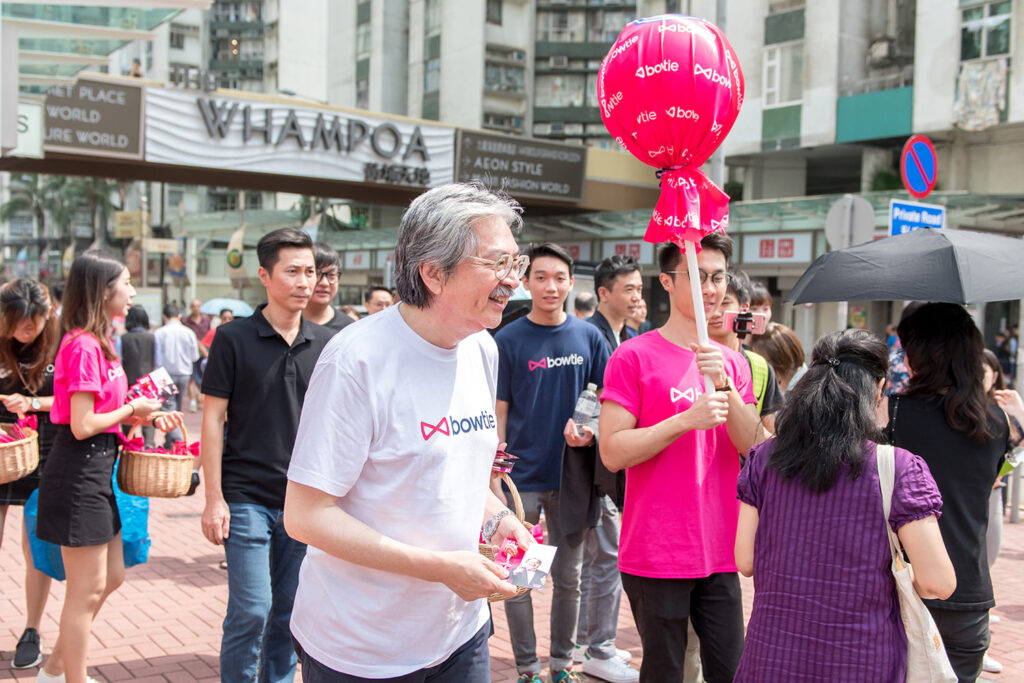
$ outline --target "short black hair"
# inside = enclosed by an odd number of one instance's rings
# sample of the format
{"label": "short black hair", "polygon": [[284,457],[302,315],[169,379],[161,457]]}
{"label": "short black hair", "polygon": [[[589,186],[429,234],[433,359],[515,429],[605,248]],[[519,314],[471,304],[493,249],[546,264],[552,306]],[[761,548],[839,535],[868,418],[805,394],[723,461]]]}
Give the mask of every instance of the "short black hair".
{"label": "short black hair", "polygon": [[257,245],[257,254],[259,265],[270,272],[280,259],[280,251],[287,248],[306,249],[313,250],[313,241],[309,235],[295,228],[282,228],[268,233],[261,238]]}
{"label": "short black hair", "polygon": [[180,316],[180,310],[176,304],[172,303],[167,303],[163,308],[163,314],[166,318],[171,319]]}
{"label": "short black hair", "polygon": [[772,305],[772,298],[767,288],[762,282],[755,280],[751,280],[750,285],[750,306]]}
{"label": "short black hair", "polygon": [[341,268],[341,260],[337,251],[327,243],[317,241],[313,245],[313,251],[316,269],[318,273],[324,269],[334,267],[340,272]]}
{"label": "short black hair", "polygon": [[564,248],[554,243],[545,243],[537,245],[532,245],[528,254],[530,261],[524,276],[528,279],[534,262],[537,258],[546,257],[550,257],[558,259],[562,261],[567,265],[570,277],[574,272],[574,262],[572,258]]}
{"label": "short black hair", "polygon": [[727,293],[734,295],[740,307],[749,306],[751,301],[751,284],[749,278],[745,272],[734,268],[730,268],[729,273],[731,277],[727,287]]}
{"label": "short black hair", "polygon": [[218,316],[222,316],[224,312],[228,312],[232,314],[234,317],[234,313],[233,309],[229,308],[224,308],[219,311]]}
{"label": "short black hair", "polygon": [[130,331],[140,328],[148,330],[150,326],[150,322],[148,314],[144,307],[136,304],[130,307],[126,315],[125,322],[125,328]]}
{"label": "short black hair", "polygon": [[381,291],[388,293],[391,296],[393,296],[390,289],[382,285],[370,285],[365,291],[364,299],[364,303],[368,302],[372,299],[374,292]]}
{"label": "short black hair", "polygon": [[[728,266],[732,258],[733,252],[733,240],[725,233],[714,232],[705,236],[700,243],[702,249],[709,249],[722,253]],[[682,253],[678,245],[671,243],[665,243],[659,249],[658,256],[660,271],[664,273],[677,270],[680,262],[683,258]]]}
{"label": "short black hair", "polygon": [[601,261],[595,269],[594,274],[594,286],[595,294],[602,286],[611,291],[615,277],[622,275],[627,275],[634,272],[640,272],[641,268],[634,257],[619,254],[615,254]]}

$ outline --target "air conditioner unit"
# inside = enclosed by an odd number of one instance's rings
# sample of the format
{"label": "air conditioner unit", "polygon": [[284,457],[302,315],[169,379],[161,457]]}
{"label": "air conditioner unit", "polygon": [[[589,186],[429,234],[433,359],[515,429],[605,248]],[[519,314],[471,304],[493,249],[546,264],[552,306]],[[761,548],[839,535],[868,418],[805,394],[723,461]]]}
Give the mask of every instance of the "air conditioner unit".
{"label": "air conditioner unit", "polygon": [[551,134],[551,124],[543,123],[538,123],[533,126],[533,135],[545,136]]}
{"label": "air conditioner unit", "polygon": [[896,47],[894,38],[890,36],[884,36],[876,39],[871,42],[868,48],[868,61],[870,66],[877,67],[889,65],[895,56]]}
{"label": "air conditioner unit", "polygon": [[569,64],[569,60],[567,56],[551,56],[549,59],[549,64],[550,68],[555,69],[564,69],[568,68]]}

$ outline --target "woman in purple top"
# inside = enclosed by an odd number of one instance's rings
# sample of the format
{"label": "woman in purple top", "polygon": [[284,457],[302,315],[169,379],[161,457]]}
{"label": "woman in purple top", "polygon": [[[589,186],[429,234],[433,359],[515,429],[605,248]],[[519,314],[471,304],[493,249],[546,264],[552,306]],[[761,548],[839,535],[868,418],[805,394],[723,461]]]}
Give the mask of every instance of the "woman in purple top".
{"label": "woman in purple top", "polygon": [[[884,525],[875,451],[887,414],[882,393],[888,364],[885,342],[860,329],[829,334],[817,342],[807,374],[790,391],[776,422],[777,436],[752,450],[737,483],[741,505],[735,552],[739,571],[755,580],[754,603],[736,681],[905,681],[907,645],[890,565],[891,557]],[[915,584],[921,596],[948,596],[955,587],[954,570],[944,548],[937,521],[943,501],[924,461],[903,449],[895,449],[896,475],[889,520],[916,569]]]}

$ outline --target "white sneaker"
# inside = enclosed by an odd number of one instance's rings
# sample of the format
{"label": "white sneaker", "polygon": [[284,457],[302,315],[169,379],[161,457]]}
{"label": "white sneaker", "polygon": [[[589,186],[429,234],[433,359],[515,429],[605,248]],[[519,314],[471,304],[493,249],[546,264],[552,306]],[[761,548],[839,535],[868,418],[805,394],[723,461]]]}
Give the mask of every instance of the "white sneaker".
{"label": "white sneaker", "polygon": [[997,674],[1003,672],[1003,665],[999,662],[986,654],[983,660],[983,671]]}
{"label": "white sneaker", "polygon": [[635,683],[639,681],[639,672],[628,665],[626,661],[617,656],[609,659],[598,659],[586,656],[581,668],[584,673],[590,676],[602,679],[611,683]]}
{"label": "white sneaker", "polygon": [[[574,664],[580,664],[585,660],[588,647],[587,645],[575,645],[572,650],[572,659]],[[616,648],[615,652],[617,657],[628,663],[632,658],[632,654],[627,650]]]}
{"label": "white sneaker", "polygon": [[36,683],[64,683],[65,679],[65,675],[63,673],[56,675],[47,674],[41,667],[37,674]]}

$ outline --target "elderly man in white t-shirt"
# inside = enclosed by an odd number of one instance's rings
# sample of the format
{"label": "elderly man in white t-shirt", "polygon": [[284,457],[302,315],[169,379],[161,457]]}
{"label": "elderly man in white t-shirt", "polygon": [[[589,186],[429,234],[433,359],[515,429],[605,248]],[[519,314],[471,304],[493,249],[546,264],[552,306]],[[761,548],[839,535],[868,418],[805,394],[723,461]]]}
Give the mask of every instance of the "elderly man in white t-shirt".
{"label": "elderly man in white t-shirt", "polygon": [[495,546],[512,536],[523,548],[533,542],[528,532],[487,486],[498,441],[494,411],[498,348],[484,329],[496,327],[526,265],[512,234],[521,224],[519,204],[475,185],[452,184],[432,189],[416,199],[402,218],[395,254],[396,285],[401,304],[347,327],[329,343],[320,358],[307,391],[290,467],[284,515],[288,534],[309,545],[301,572],[291,620],[306,683],[373,680],[489,682],[488,613],[484,598],[493,593],[514,595],[506,570],[480,555],[476,547],[481,534]]}

